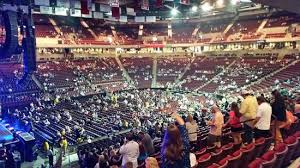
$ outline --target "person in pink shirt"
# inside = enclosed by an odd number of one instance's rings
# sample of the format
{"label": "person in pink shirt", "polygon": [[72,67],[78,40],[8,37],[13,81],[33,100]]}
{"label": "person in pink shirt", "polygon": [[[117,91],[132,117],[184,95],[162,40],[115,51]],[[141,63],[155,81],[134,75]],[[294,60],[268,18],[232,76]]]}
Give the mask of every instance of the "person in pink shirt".
{"label": "person in pink shirt", "polygon": [[239,108],[237,103],[233,102],[231,105],[231,109],[229,113],[229,119],[225,125],[229,125],[231,128],[232,137],[233,137],[235,145],[236,144],[241,144],[242,142],[241,134],[242,128],[242,124],[241,126],[240,119],[241,115],[239,111]]}

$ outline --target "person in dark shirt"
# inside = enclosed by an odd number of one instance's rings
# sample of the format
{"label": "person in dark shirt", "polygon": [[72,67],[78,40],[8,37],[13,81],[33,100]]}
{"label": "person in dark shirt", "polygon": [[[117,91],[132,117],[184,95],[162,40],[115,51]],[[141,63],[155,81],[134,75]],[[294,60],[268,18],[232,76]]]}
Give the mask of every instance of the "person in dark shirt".
{"label": "person in dark shirt", "polygon": [[272,90],[272,95],[274,100],[272,104],[271,103],[272,109],[272,113],[275,117],[273,121],[274,122],[276,122],[275,129],[276,130],[271,132],[274,134],[275,132],[275,135],[273,135],[275,138],[276,143],[279,143],[283,141],[282,135],[280,129],[285,123],[286,121],[286,110],[285,103],[283,98],[278,90],[274,90],[273,92]]}
{"label": "person in dark shirt", "polygon": [[177,124],[178,125],[172,124],[167,127],[162,145],[161,155],[162,161],[162,168],[190,168],[189,150],[190,148],[188,133],[186,129],[184,123],[185,125],[184,121],[177,112],[177,104],[175,103],[171,103],[167,105],[167,107],[162,111],[168,114],[173,118],[176,120]]}

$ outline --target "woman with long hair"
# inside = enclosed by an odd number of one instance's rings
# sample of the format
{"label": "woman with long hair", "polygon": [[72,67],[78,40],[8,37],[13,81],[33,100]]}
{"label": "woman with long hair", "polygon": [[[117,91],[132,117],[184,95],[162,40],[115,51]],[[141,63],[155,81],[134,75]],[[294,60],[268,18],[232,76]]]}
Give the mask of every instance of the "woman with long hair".
{"label": "woman with long hair", "polygon": [[229,119],[225,125],[229,125],[231,127],[231,131],[234,142],[234,144],[241,144],[242,142],[241,134],[242,128],[242,124],[241,126],[240,121],[241,113],[239,112],[239,108],[237,103],[235,102],[234,101],[231,105],[231,109],[229,113]]}
{"label": "woman with long hair", "polygon": [[273,102],[271,103],[272,109],[272,114],[276,117],[273,122],[275,123],[275,132],[274,130],[272,131],[273,135],[275,138],[276,143],[279,143],[283,141],[282,135],[280,129],[284,124],[285,126],[286,118],[286,110],[285,103],[283,98],[278,90],[274,90],[273,92],[272,90]]}
{"label": "woman with long hair", "polygon": [[188,133],[184,125],[184,121],[177,112],[177,104],[175,103],[172,103],[168,104],[164,111],[170,116],[176,120],[176,124],[170,124],[167,128],[165,132],[164,139],[162,145],[161,155],[162,161],[162,168],[190,168],[189,149],[190,148],[189,141]]}

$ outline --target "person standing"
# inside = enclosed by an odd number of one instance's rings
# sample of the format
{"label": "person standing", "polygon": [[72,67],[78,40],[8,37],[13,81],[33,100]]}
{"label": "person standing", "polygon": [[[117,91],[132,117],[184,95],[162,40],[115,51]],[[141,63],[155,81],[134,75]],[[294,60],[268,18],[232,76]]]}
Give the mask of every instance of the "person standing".
{"label": "person standing", "polygon": [[242,128],[242,126],[240,122],[241,113],[239,112],[239,108],[237,103],[235,102],[234,101],[231,105],[231,109],[229,113],[229,119],[225,125],[230,125],[231,129],[231,133],[234,141],[234,144],[241,144],[242,142],[241,134]]}
{"label": "person standing", "polygon": [[174,102],[167,105],[163,112],[167,113],[170,116],[174,119],[175,119],[177,124],[170,124],[167,128],[165,132],[164,138],[161,151],[162,164],[161,168],[190,168],[190,157],[189,159],[190,147],[188,133],[184,125],[185,125],[184,121],[181,116],[177,113],[177,107],[178,105]]}
{"label": "person standing", "polygon": [[270,104],[266,102],[265,98],[261,96],[260,95],[257,99],[259,105],[258,107],[257,114],[256,118],[254,122],[254,138],[257,139],[261,137],[262,137],[266,138],[270,136],[270,126],[271,122],[272,108]]}
{"label": "person standing", "polygon": [[196,122],[190,114],[189,114],[187,118],[186,127],[187,130],[189,135],[189,140],[191,144],[193,144],[197,142],[197,136],[198,126]]}
{"label": "person standing", "polygon": [[221,146],[221,142],[222,128],[224,124],[224,117],[220,110],[219,109],[216,105],[212,105],[214,106],[211,108],[212,117],[211,121],[209,121],[208,120],[207,125],[210,126],[210,130],[207,139],[209,145],[213,145],[214,143],[219,149]]}
{"label": "person standing", "polygon": [[272,133],[275,139],[275,142],[278,143],[282,142],[283,140],[282,135],[280,129],[285,123],[286,121],[286,110],[285,103],[283,98],[279,92],[278,90],[274,90],[273,92],[272,90],[273,102],[271,105],[272,107],[272,114],[276,117],[273,121],[273,122],[275,125],[275,132],[273,129]]}
{"label": "person standing", "polygon": [[256,115],[258,107],[257,99],[252,95],[250,91],[246,90],[242,90],[242,95],[244,99],[241,104],[240,111],[240,112],[242,115],[240,120],[242,121],[240,122],[245,122],[244,124],[244,128],[245,132],[244,135],[244,142],[245,144],[249,144],[253,142],[253,129],[252,129],[254,125],[252,124],[255,122],[253,122],[256,117]]}
{"label": "person standing", "polygon": [[141,140],[141,144],[142,144],[147,155],[148,156],[152,156],[150,155],[154,154],[155,150],[154,149],[153,142],[149,134],[147,133],[141,132],[140,131],[138,135],[140,140]]}
{"label": "person standing", "polygon": [[126,136],[125,142],[121,147],[119,151],[119,152],[122,156],[122,164],[123,168],[125,166],[127,162],[132,162],[134,168],[138,167],[139,148],[139,144],[133,140],[133,135],[134,134],[130,133]]}

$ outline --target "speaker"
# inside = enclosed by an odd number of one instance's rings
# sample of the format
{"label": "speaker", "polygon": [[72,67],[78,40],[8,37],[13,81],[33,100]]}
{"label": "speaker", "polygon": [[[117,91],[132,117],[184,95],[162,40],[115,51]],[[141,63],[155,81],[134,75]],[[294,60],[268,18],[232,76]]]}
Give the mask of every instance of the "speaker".
{"label": "speaker", "polygon": [[26,28],[25,33],[26,31],[26,36],[27,37],[23,38],[22,44],[23,50],[23,59],[24,69],[25,73],[30,73],[34,71],[36,71],[37,67],[36,66],[36,45],[35,32],[32,19],[31,16],[26,16],[25,18],[24,16],[24,21]]}
{"label": "speaker", "polygon": [[17,16],[17,12],[13,11],[3,11],[2,14],[3,17],[6,34],[5,42],[4,43],[0,49],[0,54],[1,52],[0,59],[4,59],[9,58],[15,53],[18,46],[18,29]]}

